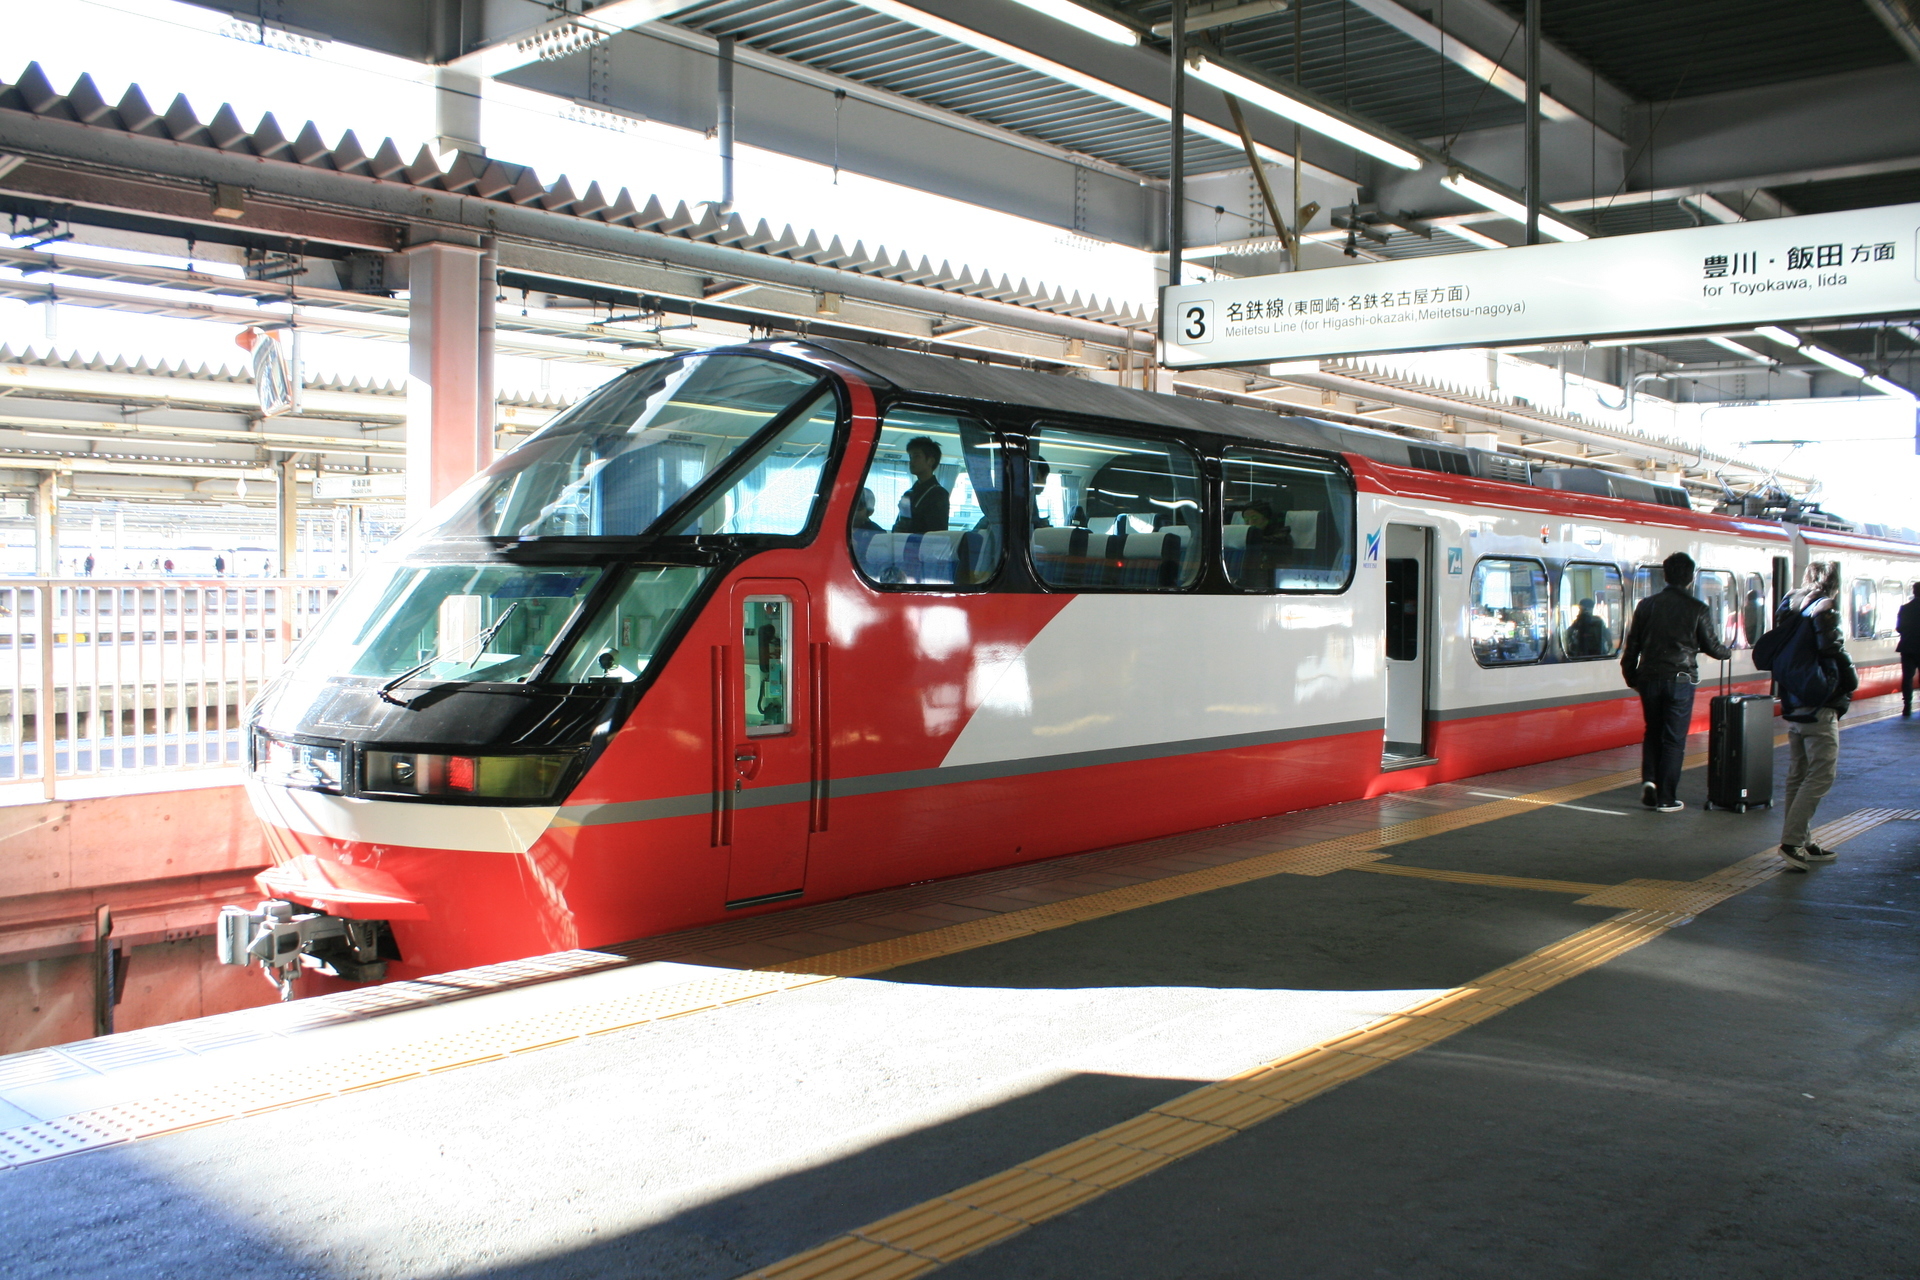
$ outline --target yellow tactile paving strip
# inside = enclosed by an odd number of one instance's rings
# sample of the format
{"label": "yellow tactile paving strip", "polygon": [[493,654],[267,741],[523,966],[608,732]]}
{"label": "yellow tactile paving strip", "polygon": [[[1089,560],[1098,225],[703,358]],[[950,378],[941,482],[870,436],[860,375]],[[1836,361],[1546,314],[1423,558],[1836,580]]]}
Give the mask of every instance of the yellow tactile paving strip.
{"label": "yellow tactile paving strip", "polygon": [[[1601,891],[1665,895],[1671,906],[1629,910],[1494,970],[1463,986],[1391,1013],[1361,1028],[1184,1094],[1150,1111],[748,1274],[743,1280],[901,1280],[927,1273],[1036,1225],[1458,1032],[1660,936],[1696,913],[1780,873],[1785,861],[1771,848],[1697,882],[1633,882]],[[1818,829],[1816,842],[1831,848],[1888,820],[1920,817],[1920,810],[1861,810]],[[1536,880],[1521,887],[1565,884],[1570,892],[1594,887]]]}

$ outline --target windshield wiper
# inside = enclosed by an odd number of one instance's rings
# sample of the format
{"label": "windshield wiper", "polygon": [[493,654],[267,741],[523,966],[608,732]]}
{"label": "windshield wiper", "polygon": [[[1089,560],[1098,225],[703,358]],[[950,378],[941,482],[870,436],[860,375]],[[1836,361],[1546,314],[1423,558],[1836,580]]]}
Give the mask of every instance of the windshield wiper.
{"label": "windshield wiper", "polygon": [[[509,605],[495,622],[473,637],[457,646],[453,652],[457,654],[469,644],[476,644],[478,651],[469,666],[470,671],[485,654],[487,647],[517,609],[521,602],[516,600]],[[448,656],[437,651],[428,658],[394,677],[378,689],[379,697],[392,704],[405,707],[411,705],[392,696],[393,689]]]}

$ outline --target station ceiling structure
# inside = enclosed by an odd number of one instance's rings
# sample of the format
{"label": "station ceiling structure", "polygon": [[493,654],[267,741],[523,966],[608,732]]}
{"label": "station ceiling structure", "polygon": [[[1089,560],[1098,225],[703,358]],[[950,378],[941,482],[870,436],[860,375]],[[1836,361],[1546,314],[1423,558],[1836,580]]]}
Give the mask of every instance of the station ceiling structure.
{"label": "station ceiling structure", "polygon": [[[806,331],[1146,382],[1153,317],[1143,306],[938,262],[938,245],[849,246],[830,229],[749,224],[718,199],[693,206],[550,174],[487,150],[487,87],[495,82],[617,117],[712,131],[722,57],[733,66],[732,126],[740,142],[1019,215],[1094,240],[1165,251],[1170,172],[1168,2],[1044,0],[558,0],[273,0],[247,16],[265,41],[343,43],[414,61],[436,86],[438,143],[412,158],[385,144],[158,102],[104,99],[90,81],[56,88],[36,68],[1,68],[0,213],[129,237],[193,237],[226,250],[309,324],[399,338],[405,307],[378,271],[423,223],[472,229],[477,205],[500,240],[500,283],[548,305],[499,319],[501,344],[553,358],[629,363],[685,340],[674,323],[737,337]],[[1193,0],[1183,156],[1187,261],[1242,276],[1293,266],[1248,162],[1252,149],[1301,223],[1298,267],[1498,250],[1523,238],[1510,214],[1462,191],[1515,195],[1521,174],[1523,1]],[[1546,216],[1580,234],[1606,236],[1920,200],[1920,33],[1909,0],[1545,1],[1540,66]],[[1494,434],[1508,452],[1638,470],[1665,469],[1709,494],[1724,480],[1804,487],[1807,478],[1555,412],[1489,390],[1430,386],[1361,362],[1327,362],[1317,371],[1161,375],[1160,389],[1287,406],[1393,429]],[[1729,403],[1862,394],[1859,379],[1795,346],[1744,332],[1510,353],[1643,394]],[[1902,386],[1920,386],[1920,315],[1823,328],[1818,345]],[[110,287],[90,304],[73,259],[51,255],[0,288],[27,299],[54,288],[76,305],[128,306]],[[204,283],[147,280],[140,305],[205,314]],[[368,468],[378,449],[333,453],[323,440],[310,454],[318,470]],[[1221,84],[1246,100],[1243,136]]]}

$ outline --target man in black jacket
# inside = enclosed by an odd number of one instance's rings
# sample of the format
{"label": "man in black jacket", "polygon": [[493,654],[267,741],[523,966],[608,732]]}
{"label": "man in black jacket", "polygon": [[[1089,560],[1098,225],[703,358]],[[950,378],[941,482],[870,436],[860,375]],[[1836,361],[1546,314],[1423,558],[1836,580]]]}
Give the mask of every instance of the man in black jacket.
{"label": "man in black jacket", "polygon": [[1682,768],[1698,678],[1697,657],[1702,651],[1723,662],[1732,655],[1719,636],[1708,606],[1688,590],[1694,579],[1695,563],[1686,553],[1675,553],[1664,560],[1665,589],[1641,600],[1635,609],[1620,662],[1626,683],[1640,693],[1644,719],[1642,804],[1661,812],[1678,812],[1686,807],[1676,794]]}
{"label": "man in black jacket", "polygon": [[1912,694],[1916,676],[1920,671],[1920,581],[1912,585],[1912,596],[1898,611],[1896,629],[1899,637],[1897,650],[1902,662],[1902,674],[1901,689],[1903,701],[1903,717],[1910,717],[1912,713]]}

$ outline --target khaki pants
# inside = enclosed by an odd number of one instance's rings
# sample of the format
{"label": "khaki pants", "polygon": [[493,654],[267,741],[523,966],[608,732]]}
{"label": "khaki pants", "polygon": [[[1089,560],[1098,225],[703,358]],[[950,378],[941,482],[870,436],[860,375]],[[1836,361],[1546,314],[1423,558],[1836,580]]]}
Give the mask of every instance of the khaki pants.
{"label": "khaki pants", "polygon": [[1786,777],[1785,812],[1781,844],[1802,848],[1808,842],[1810,825],[1820,801],[1830,790],[1835,779],[1838,754],[1838,713],[1831,708],[1820,708],[1813,723],[1787,722],[1791,764]]}

